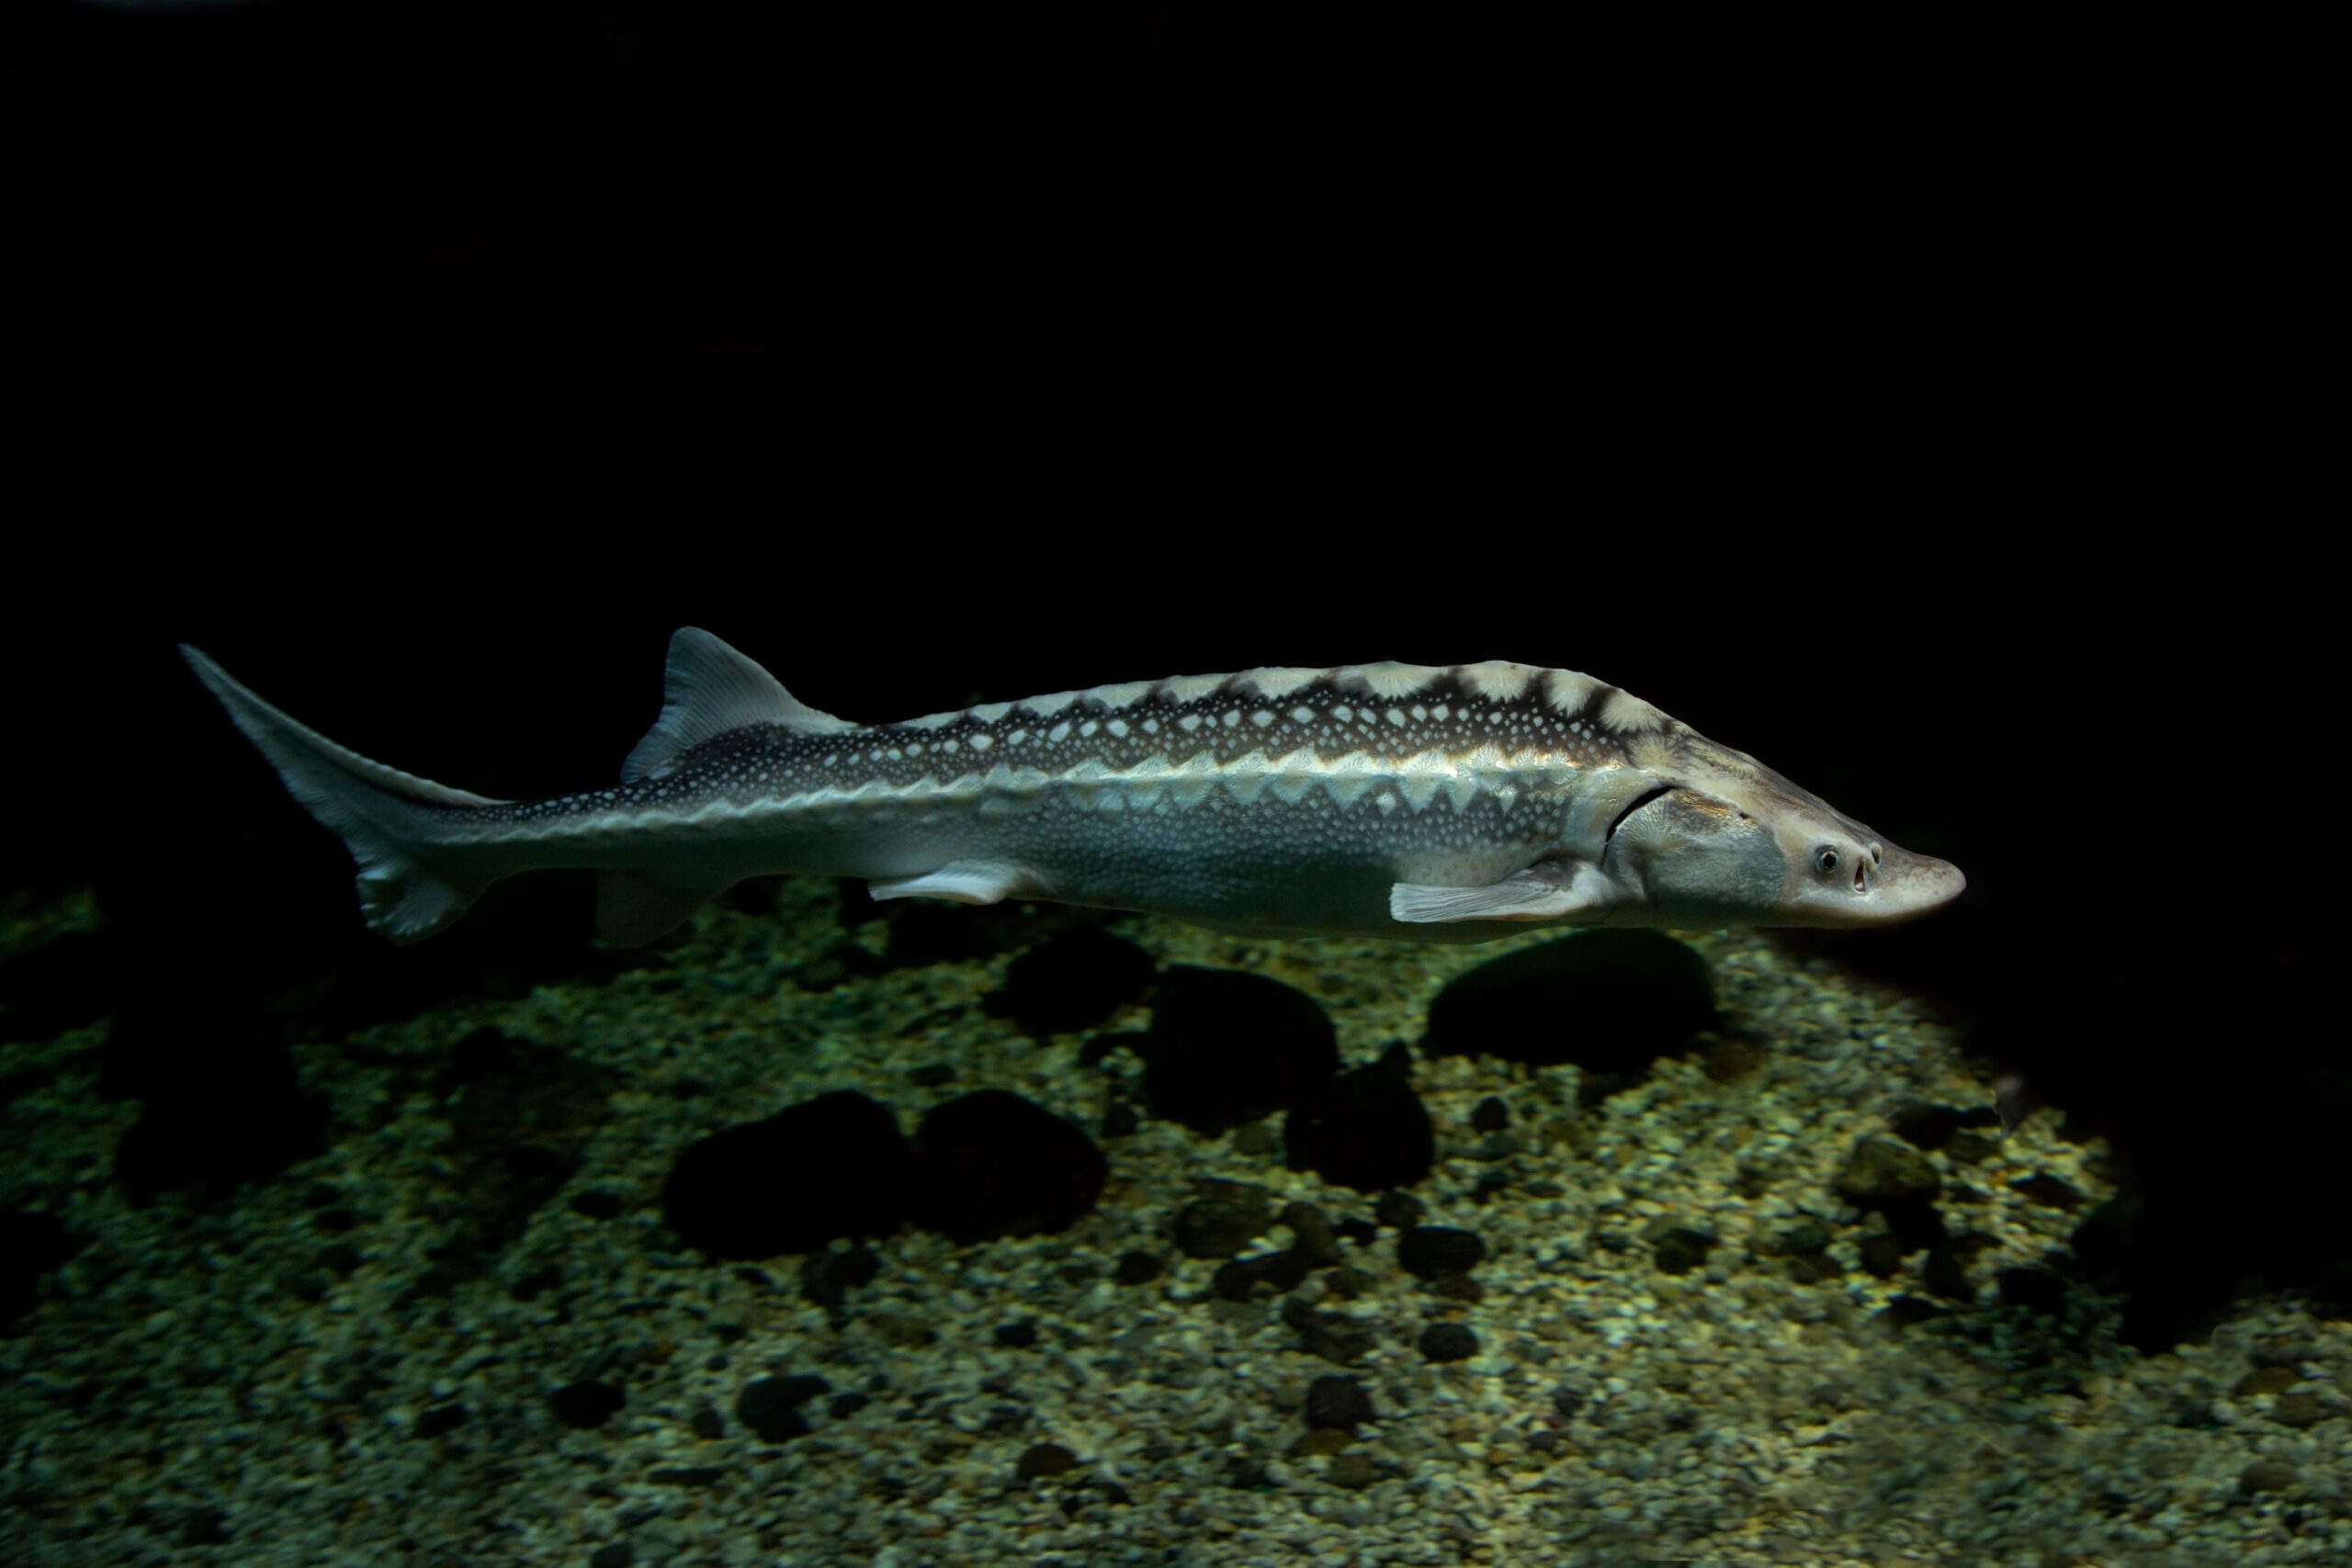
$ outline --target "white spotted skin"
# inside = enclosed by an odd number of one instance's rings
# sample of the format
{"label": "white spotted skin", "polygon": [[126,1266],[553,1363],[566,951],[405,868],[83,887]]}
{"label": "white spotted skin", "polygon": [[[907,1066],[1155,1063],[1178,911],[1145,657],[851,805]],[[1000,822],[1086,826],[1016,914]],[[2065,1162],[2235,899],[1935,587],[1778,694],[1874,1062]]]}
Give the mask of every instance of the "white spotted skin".
{"label": "white spotted skin", "polygon": [[1620,733],[1621,693],[1589,677],[1491,662],[1452,670],[1396,665],[1266,671],[1112,685],[811,737],[774,725],[750,725],[704,742],[659,779],[533,802],[447,811],[443,823],[450,840],[508,849],[518,864],[651,870],[712,886],[777,871],[885,879],[922,875],[949,862],[989,861],[1021,868],[1020,896],[1169,915],[1225,929],[1282,933],[1359,932],[1440,941],[1484,940],[1498,933],[1486,925],[1401,928],[1387,913],[1388,888],[1399,882],[1479,885],[1520,871],[1560,839],[1575,798],[1595,775],[1635,768],[1640,744],[1684,728],[1638,703],[1639,727]]}

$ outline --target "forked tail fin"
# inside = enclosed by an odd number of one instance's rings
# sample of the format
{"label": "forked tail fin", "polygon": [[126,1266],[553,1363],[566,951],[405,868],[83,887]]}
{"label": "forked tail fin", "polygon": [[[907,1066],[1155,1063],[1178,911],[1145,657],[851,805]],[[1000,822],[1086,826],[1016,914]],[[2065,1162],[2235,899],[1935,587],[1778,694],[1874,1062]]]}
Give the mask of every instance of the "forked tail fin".
{"label": "forked tail fin", "polygon": [[195,673],[279,774],[289,793],[312,817],[341,837],[358,865],[357,891],[368,927],[397,942],[420,941],[453,922],[504,869],[481,849],[448,840],[446,812],[508,804],[443,785],[375,762],[324,738],[259,698],[198,649],[181,644],[180,651]]}

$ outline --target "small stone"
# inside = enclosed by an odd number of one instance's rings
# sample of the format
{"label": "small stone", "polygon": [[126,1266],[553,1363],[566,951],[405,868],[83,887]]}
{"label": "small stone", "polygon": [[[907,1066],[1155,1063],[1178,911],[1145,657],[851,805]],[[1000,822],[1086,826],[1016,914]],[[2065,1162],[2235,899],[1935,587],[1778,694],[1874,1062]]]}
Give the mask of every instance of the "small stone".
{"label": "small stone", "polygon": [[1510,1124],[1510,1115],[1508,1105],[1498,1097],[1489,1095],[1482,1099],[1473,1110],[1469,1121],[1472,1130],[1483,1133],[1501,1132]]}
{"label": "small stone", "polygon": [[783,1377],[762,1377],[746,1383],[739,1393],[734,1411],[737,1419],[764,1442],[778,1443],[807,1434],[810,1427],[797,1407],[831,1390],[825,1380],[808,1374]]}
{"label": "small stone", "polygon": [[1136,1250],[1130,1250],[1121,1255],[1113,1271],[1114,1281],[1121,1286],[1135,1287],[1148,1283],[1159,1277],[1165,1267],[1163,1260],[1156,1254]]}
{"label": "small stone", "polygon": [[1483,1240],[1474,1233],[1453,1227],[1419,1224],[1400,1236],[1397,1246],[1397,1262],[1408,1272],[1426,1281],[1464,1275],[1487,1256]]}
{"label": "small stone", "polygon": [[1792,1255],[1817,1253],[1826,1248],[1832,1238],[1829,1230],[1817,1221],[1806,1219],[1782,1229],[1773,1239],[1769,1249],[1777,1254]]}
{"label": "small stone", "polygon": [[1316,1378],[1309,1385],[1303,1413],[1309,1427],[1347,1430],[1374,1419],[1372,1400],[1360,1381],[1351,1376],[1335,1375]]}
{"label": "small stone", "polygon": [[1684,1227],[1672,1227],[1657,1238],[1653,1245],[1653,1259],[1662,1272],[1677,1275],[1686,1274],[1702,1266],[1708,1253],[1715,1244],[1715,1238],[1705,1233]]}
{"label": "small stone", "polygon": [[2311,1393],[2289,1393],[2277,1396],[2271,1412],[2272,1419],[2281,1425],[2293,1428],[2305,1428],[2316,1424],[2325,1414],[2318,1397]]}
{"label": "small stone", "polygon": [[1235,1152],[1252,1157],[1262,1157],[1276,1152],[1280,1140],[1274,1130],[1264,1122],[1254,1122],[1238,1128],[1231,1134]]}
{"label": "small stone", "polygon": [[1379,1225],[1405,1231],[1420,1224],[1426,1213],[1426,1206],[1409,1192],[1393,1190],[1382,1193],[1374,1204],[1374,1216]]}
{"label": "small stone", "polygon": [[1826,1252],[1810,1252],[1794,1255],[1786,1259],[1785,1268],[1787,1276],[1793,1283],[1813,1284],[1836,1278],[1840,1272],[1839,1266],[1833,1256]]}
{"label": "small stone", "polygon": [[650,1472],[648,1478],[655,1483],[685,1487],[705,1488],[717,1484],[729,1472],[722,1467],[715,1466],[659,1467]]}
{"label": "small stone", "polygon": [[1939,1178],[1931,1161],[1915,1148],[1888,1139],[1867,1137],[1858,1141],[1833,1181],[1838,1192],[1860,1203],[1932,1196],[1939,1188]]}
{"label": "small stone", "polygon": [[999,1346],[1011,1348],[1025,1348],[1035,1345],[1038,1336],[1036,1326],[1033,1321],[1022,1320],[998,1325],[992,1332],[992,1337]]}
{"label": "small stone", "polygon": [[1016,1475],[1023,1480],[1055,1477],[1065,1473],[1077,1467],[1079,1461],[1072,1450],[1060,1444],[1046,1442],[1033,1445],[1023,1452],[1016,1462]]}
{"label": "small stone", "polygon": [[707,1403],[699,1403],[690,1414],[688,1423],[689,1428],[699,1439],[715,1440],[725,1435],[724,1419],[716,1409]]}
{"label": "small stone", "polygon": [[1204,1194],[1186,1204],[1176,1216],[1175,1241],[1186,1256],[1197,1258],[1228,1258],[1236,1256],[1271,1226],[1273,1218],[1272,1206],[1261,1190],[1240,1182],[1205,1181],[1200,1184]]}
{"label": "small stone", "polygon": [[2290,1463],[2274,1459],[2265,1459],[2253,1461],[2243,1471],[2239,1479],[2239,1489],[2242,1495],[2252,1496],[2259,1494],[2284,1491],[2295,1485],[2300,1479],[2297,1468]]}
{"label": "small stone", "polygon": [[1349,1452],[1335,1456],[1329,1462],[1325,1477],[1333,1484],[1350,1490],[1360,1490],[1372,1484],[1382,1478],[1377,1463],[1369,1456],[1362,1453]]}
{"label": "small stone", "polygon": [[465,1424],[469,1418],[469,1412],[464,1404],[453,1403],[427,1408],[419,1414],[413,1425],[413,1435],[420,1438],[429,1438],[443,1435]]}
{"label": "small stone", "polygon": [[1294,1201],[1284,1206],[1278,1216],[1278,1222],[1291,1230],[1294,1236],[1292,1251],[1317,1269],[1341,1262],[1342,1256],[1331,1222],[1319,1207],[1301,1201]]}
{"label": "small stone", "polygon": [[2301,1380],[2300,1374],[2292,1366],[2263,1366],[2250,1371],[2234,1385],[2233,1393],[2236,1398],[2266,1393],[2282,1394]]}
{"label": "small stone", "polygon": [[588,1559],[589,1568],[633,1568],[636,1560],[633,1547],[628,1540],[609,1543],[596,1550]]}
{"label": "small stone", "polygon": [[1476,1355],[1481,1345],[1476,1333],[1464,1325],[1455,1322],[1440,1322],[1426,1326],[1418,1338],[1417,1347],[1426,1359],[1434,1363],[1447,1363],[1466,1360]]}
{"label": "small stone", "polygon": [[559,1387],[550,1396],[550,1404],[558,1419],[567,1426],[578,1429],[592,1429],[601,1425],[624,1406],[626,1397],[620,1389],[600,1382],[584,1380]]}
{"label": "small stone", "polygon": [[1355,1440],[1348,1430],[1337,1428],[1317,1428],[1305,1433],[1291,1445],[1290,1453],[1297,1458],[1316,1455],[1330,1456],[1344,1450]]}

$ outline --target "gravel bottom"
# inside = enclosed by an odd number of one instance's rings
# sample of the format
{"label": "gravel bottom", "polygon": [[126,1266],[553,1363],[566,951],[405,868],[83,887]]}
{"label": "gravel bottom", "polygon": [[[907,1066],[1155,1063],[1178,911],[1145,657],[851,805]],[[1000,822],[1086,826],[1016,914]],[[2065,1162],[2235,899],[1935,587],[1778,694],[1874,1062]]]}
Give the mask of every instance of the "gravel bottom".
{"label": "gravel bottom", "polygon": [[[1375,1199],[1284,1168],[1275,1122],[1207,1139],[1155,1119],[1103,1144],[1112,1174],[1095,1212],[1066,1232],[960,1247],[911,1229],[872,1243],[880,1272],[831,1308],[803,1298],[799,1259],[720,1265],[677,1247],[657,1202],[670,1163],[691,1140],[833,1089],[861,1089],[913,1122],[929,1104],[983,1087],[1012,1089],[1092,1131],[1141,1076],[1125,1049],[1082,1066],[1076,1035],[1035,1043],[981,1009],[1012,955],[800,988],[793,976],[841,935],[830,885],[786,883],[774,916],[707,909],[689,942],[615,979],[472,1003],[297,1048],[305,1086],[333,1109],[327,1152],[223,1203],[130,1205],[107,1178],[113,1145],[137,1111],[94,1092],[103,1025],[0,1053],[0,1072],[37,1060],[48,1081],[10,1106],[0,1177],[91,1239],[0,1348],[0,1563],[818,1565],[1392,1564],[2243,1565],[2352,1562],[2352,1325],[2254,1302],[2209,1343],[2144,1359],[2114,1343],[2112,1303],[2069,1286],[2051,1315],[2001,1303],[1997,1276],[2062,1256],[2080,1213],[2110,1194],[2097,1146],[2064,1140],[2060,1110],[1924,1153],[1966,1279],[1935,1297],[1918,1255],[1872,1273],[1870,1226],[1834,1186],[1853,1148],[1907,1106],[1983,1107],[1990,1091],[1921,1004],[1741,933],[1700,935],[1733,1049],[1671,1061],[1623,1093],[1586,1099],[1579,1071],[1451,1056],[1413,1065],[1440,1142],[1421,1218],[1484,1239],[1476,1289],[1430,1285],[1397,1267],[1394,1226],[1342,1241],[1350,1271],[1310,1278],[1295,1303],[1363,1325],[1374,1348],[1345,1367],[1310,1354],[1278,1299],[1227,1301],[1169,1242],[1173,1216],[1212,1178],[1370,1223]],[[575,1171],[483,1261],[452,1260],[448,1244],[484,1168],[453,1139],[449,1098],[417,1087],[456,1042],[486,1026],[566,1053],[598,1087]],[[1334,1020],[1347,1066],[1408,1040],[1447,981],[1519,943],[1469,949],[1242,941],[1138,917],[1111,927],[1160,960],[1258,971],[1306,990]],[[744,1385],[765,1376],[821,1378],[801,1437],[763,1443],[735,1414]],[[1309,1387],[1330,1376],[1359,1379],[1372,1416],[1348,1431],[1309,1427]],[[550,1394],[593,1382],[623,1396],[601,1426],[569,1426]],[[1476,1354],[1437,1363],[1419,1348],[1432,1323],[1468,1328]],[[1169,1258],[1157,1279],[1119,1284],[1117,1260],[1137,1249]],[[1830,1239],[1802,1269],[1779,1239],[1810,1224]],[[1713,1237],[1701,1261],[1668,1271],[1669,1235]],[[1489,1096],[1510,1108],[1509,1138],[1472,1126]]]}

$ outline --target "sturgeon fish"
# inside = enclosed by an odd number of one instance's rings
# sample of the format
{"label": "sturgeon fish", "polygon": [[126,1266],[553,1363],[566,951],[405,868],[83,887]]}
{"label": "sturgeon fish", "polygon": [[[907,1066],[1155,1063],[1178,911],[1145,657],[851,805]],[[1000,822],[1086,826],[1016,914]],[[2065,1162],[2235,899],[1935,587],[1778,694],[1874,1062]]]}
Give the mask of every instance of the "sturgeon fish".
{"label": "sturgeon fish", "polygon": [[1318,669],[1278,668],[1097,686],[865,727],[803,705],[756,662],[706,631],[684,627],[670,641],[662,710],[612,787],[523,802],[493,800],[391,769],[332,742],[268,705],[193,647],[181,653],[311,815],[341,836],[355,859],[366,923],[394,942],[413,942],[446,928],[492,882],[534,868],[599,870],[598,935],[614,945],[643,944],[683,922],[712,895],[755,874],[795,873],[862,877],[877,899],[924,897],[977,905],[1027,898],[1160,914],[1229,931],[1478,942],[1544,925],[1871,927],[1918,916],[1957,897],[1965,879],[1953,864],[1904,851],[1746,754],[1711,741],[1638,698],[1581,672],[1498,661],[1440,667],[1385,662]]}

